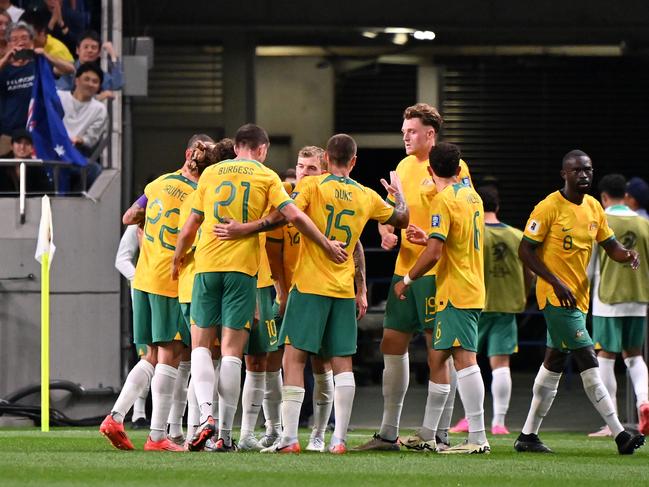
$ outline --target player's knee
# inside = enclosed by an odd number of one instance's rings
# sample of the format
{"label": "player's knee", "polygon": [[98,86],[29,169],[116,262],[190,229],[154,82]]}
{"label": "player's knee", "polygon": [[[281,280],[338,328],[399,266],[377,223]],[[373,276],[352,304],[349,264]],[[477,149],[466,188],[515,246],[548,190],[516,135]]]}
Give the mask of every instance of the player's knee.
{"label": "player's knee", "polygon": [[546,369],[552,372],[559,373],[563,372],[568,354],[560,351],[556,349],[548,348],[546,352],[543,364]]}
{"label": "player's knee", "polygon": [[246,370],[252,372],[264,372],[266,369],[267,360],[266,359],[266,354],[259,355],[246,355],[245,358]]}
{"label": "player's knee", "polygon": [[580,373],[591,368],[598,367],[598,363],[594,348],[592,347],[585,347],[573,351],[573,355],[576,363],[577,369]]}

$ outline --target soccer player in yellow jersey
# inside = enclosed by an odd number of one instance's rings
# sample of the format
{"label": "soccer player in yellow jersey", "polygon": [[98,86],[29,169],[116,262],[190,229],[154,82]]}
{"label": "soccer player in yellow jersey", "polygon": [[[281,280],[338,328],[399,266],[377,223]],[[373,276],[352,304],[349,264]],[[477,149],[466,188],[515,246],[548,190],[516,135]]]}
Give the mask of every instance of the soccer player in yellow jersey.
{"label": "soccer player in yellow jersey", "polygon": [[[356,309],[354,286],[354,265],[352,261],[338,264],[329,262],[320,248],[306,239],[300,244],[300,255],[279,338],[285,345],[283,366],[284,382],[282,397],[282,438],[276,448],[276,452],[295,453],[301,450],[297,435],[299,414],[304,396],[304,365],[310,353],[331,358],[334,377],[334,401],[336,413],[336,426],[329,448],[330,452],[340,454],[346,451],[345,440],[351,412],[355,388],[351,357],[356,351]],[[354,247],[366,222],[373,219],[402,228],[408,223],[408,209],[401,195],[398,177],[392,172],[392,184],[382,181],[386,188],[394,194],[396,203],[394,208],[383,201],[378,194],[348,177],[356,162],[356,143],[349,135],[337,134],[328,141],[326,156],[329,174],[304,178],[296,189],[296,203],[330,239],[343,242],[349,248]]]}
{"label": "soccer player in yellow jersey", "polygon": [[[195,241],[186,254],[178,278],[178,298],[183,316],[187,327],[190,328],[190,319],[191,301],[195,271],[194,254],[196,243]],[[200,413],[194,390],[194,382],[190,381],[185,400],[180,405],[180,401],[171,409],[169,421],[169,436],[174,437],[173,429],[182,422],[184,411],[185,402],[188,402],[187,425],[187,439],[192,439],[195,429],[200,425]],[[204,159],[208,158],[207,151],[212,152],[209,156],[212,162],[235,158],[233,139],[225,138],[214,144],[204,143],[198,148],[203,154]],[[217,387],[219,375],[220,360],[220,350],[217,339],[211,348],[215,378],[215,391],[213,397],[213,405],[214,417],[218,419],[218,394]],[[178,225],[180,229],[189,217],[193,206],[193,199],[197,192],[193,192],[185,200],[180,209]],[[202,174],[205,163],[198,168]],[[200,238],[200,233],[197,233],[196,239]],[[176,413],[175,418],[172,413]]]}
{"label": "soccer player in yellow jersey", "polygon": [[[221,348],[222,354],[219,385],[220,407],[219,429],[221,437],[217,442],[218,451],[230,451],[234,449],[231,436],[232,423],[239,398],[242,358],[255,308],[255,277],[259,268],[259,239],[257,235],[232,241],[221,240],[208,232],[203,232],[195,253],[196,272],[192,297],[191,321],[192,344],[191,365],[195,393],[199,404],[201,424],[188,446],[190,450],[201,450],[216,430],[212,412],[214,377],[210,347],[216,337],[216,325],[222,325]],[[326,257],[337,262],[344,262],[348,257],[340,242],[329,241],[305,214],[297,208],[282,186],[278,176],[262,164],[267,155],[269,140],[265,130],[253,124],[246,124],[238,130],[235,137],[235,151],[238,159],[223,161],[207,169],[200,178],[192,212],[179,235],[173,262],[173,275],[177,276],[187,249],[191,246],[202,222],[210,229],[215,223],[233,219],[243,221],[259,219],[269,204],[275,207],[307,237],[317,243]]]}
{"label": "soccer player in yellow jersey", "polygon": [[150,381],[153,407],[151,419],[151,432],[145,444],[145,450],[183,451],[183,448],[166,438],[166,427],[183,349],[189,345],[189,330],[184,324],[178,300],[178,283],[171,278],[171,267],[178,231],[178,219],[182,202],[195,190],[199,171],[192,158],[194,147],[200,141],[213,141],[207,135],[195,135],[189,141],[185,154],[185,162],[180,170],[160,177],[145,187],[146,208],[142,208],[137,201],[122,218],[125,224],[138,224],[144,222],[143,239],[133,284],[134,342],[147,344],[153,348],[157,361],[156,365],[145,360],[139,361],[130,373],[113,408],[100,427],[100,432],[106,436],[117,449],[134,449],[123,429],[123,418],[140,390]]}
{"label": "soccer player in yellow jersey", "polygon": [[[430,151],[430,170],[438,193],[432,200],[430,230],[428,235],[415,226],[408,226],[407,237],[412,243],[426,246],[415,263],[394,286],[394,296],[400,300],[413,299],[408,292],[411,285],[439,263],[436,271],[438,286],[435,298],[436,311],[434,336],[430,358],[431,378],[423,427],[428,432],[436,431],[450,392],[450,379],[447,361],[452,355],[457,375],[457,385],[469,425],[468,439],[464,443],[440,451],[440,453],[490,453],[490,447],[486,437],[484,423],[484,386],[476,359],[478,336],[478,321],[485,302],[484,271],[484,213],[482,201],[473,188],[460,182],[460,150],[454,144],[440,143]],[[435,437],[428,440],[421,436],[419,450],[437,451]]]}
{"label": "soccer player in yellow jersey", "polygon": [[538,276],[536,292],[539,307],[543,312],[547,326],[547,346],[544,360],[534,381],[532,402],[525,424],[514,446],[517,451],[546,453],[551,451],[538,437],[541,422],[551,407],[568,354],[572,353],[587,396],[613,433],[619,454],[630,454],[644,443],[644,435],[632,435],[625,431],[618,418],[611,398],[601,379],[593,344],[586,328],[586,316],[589,305],[589,282],[587,276],[587,268],[595,239],[613,261],[629,264],[635,269],[639,264],[637,251],[625,249],[616,239],[608,224],[604,211],[598,201],[587,194],[592,184],[593,167],[590,157],[582,151],[574,150],[564,155],[561,173],[564,183],[563,188],[549,195],[535,207],[527,223],[519,249],[519,255],[527,267]]}
{"label": "soccer player in yellow jersey", "polygon": [[[383,385],[383,416],[379,431],[366,443],[355,450],[386,450],[398,451],[399,423],[404,399],[408,388],[410,376],[408,350],[413,335],[423,331],[429,356],[435,311],[435,268],[431,270],[408,289],[410,299],[403,301],[396,299],[392,292],[392,286],[401,280],[423,251],[423,247],[410,243],[403,232],[391,286],[387,299],[381,348],[384,358]],[[410,223],[424,230],[430,226],[430,203],[437,191],[428,171],[429,165],[428,157],[444,120],[436,108],[424,103],[419,103],[405,109],[403,116],[402,133],[407,156],[398,164],[396,171],[403,185],[404,195],[410,211]],[[454,380],[449,398],[449,405],[440,424],[440,430],[445,430],[441,435],[440,447],[448,442],[448,429],[451,421],[452,405],[455,393]],[[382,240],[381,247],[389,251],[397,246],[398,238],[391,226],[378,224]],[[460,161],[459,181],[464,184],[471,185],[469,170],[464,161]],[[415,440],[412,448],[417,451],[419,442]],[[404,446],[411,447],[407,439]]]}

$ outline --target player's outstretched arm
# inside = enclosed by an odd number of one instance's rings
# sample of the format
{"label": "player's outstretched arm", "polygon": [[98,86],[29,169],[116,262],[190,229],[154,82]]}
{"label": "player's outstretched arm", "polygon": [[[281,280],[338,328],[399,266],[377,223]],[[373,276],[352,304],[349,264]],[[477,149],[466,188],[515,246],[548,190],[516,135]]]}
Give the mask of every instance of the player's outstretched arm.
{"label": "player's outstretched arm", "polygon": [[574,309],[576,305],[576,299],[572,292],[565,283],[564,283],[551,272],[539,257],[536,251],[537,246],[525,239],[520,242],[518,253],[519,257],[526,267],[539,277],[543,279],[551,285],[562,307]]}
{"label": "player's outstretched arm", "polygon": [[398,299],[402,300],[406,299],[405,293],[411,282],[425,274],[436,265],[441,257],[444,245],[444,241],[438,238],[428,238],[426,247],[413,266],[402,281],[397,282],[394,287],[394,292]]}
{"label": "player's outstretched arm", "polygon": [[181,268],[187,252],[195,240],[196,234],[204,219],[204,216],[192,212],[186,221],[181,230],[176,243],[176,249],[173,257],[172,268],[172,279],[177,280]]}
{"label": "player's outstretched arm", "polygon": [[381,182],[390,195],[395,199],[395,209],[393,214],[385,223],[397,228],[407,228],[409,221],[409,210],[407,205],[403,196],[403,191],[400,179],[395,171],[390,171],[390,184],[385,179],[381,179]]}
{"label": "player's outstretched arm", "polygon": [[632,269],[637,270],[639,266],[639,255],[637,251],[627,249],[618,242],[615,238],[612,238],[601,244],[609,257],[613,260],[619,263],[630,263]]}
{"label": "player's outstretched arm", "polygon": [[367,299],[366,268],[363,245],[358,240],[354,249],[353,257],[355,268],[355,274],[354,278],[356,290],[356,297],[355,297],[357,309],[357,319],[360,320],[366,314],[368,305]]}
{"label": "player's outstretched arm", "polygon": [[235,220],[223,218],[224,223],[219,223],[214,225],[212,231],[215,236],[221,240],[232,240],[244,237],[253,233],[266,232],[286,224],[286,220],[282,214],[277,210],[273,210],[265,217],[251,222],[241,223]]}
{"label": "player's outstretched arm", "polygon": [[326,252],[330,260],[336,263],[342,263],[347,260],[348,255],[344,248],[344,243],[339,241],[330,240],[325,237],[309,217],[293,204],[288,204],[279,210],[283,216],[299,230],[301,234],[314,242]]}

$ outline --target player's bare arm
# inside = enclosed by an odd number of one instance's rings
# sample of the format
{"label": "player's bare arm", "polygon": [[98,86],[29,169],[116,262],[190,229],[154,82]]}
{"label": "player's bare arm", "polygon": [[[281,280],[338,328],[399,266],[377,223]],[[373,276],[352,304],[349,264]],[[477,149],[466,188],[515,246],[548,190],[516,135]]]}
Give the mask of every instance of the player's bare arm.
{"label": "player's bare arm", "polygon": [[407,228],[409,221],[409,210],[403,195],[403,191],[400,179],[395,171],[390,171],[390,184],[385,179],[381,179],[382,184],[395,201],[395,210],[393,214],[385,223],[393,227],[401,228]]}
{"label": "player's bare arm", "polygon": [[173,259],[172,266],[172,279],[177,280],[179,273],[184,261],[185,255],[195,240],[195,237],[205,217],[192,212],[180,231],[176,244],[176,248]]}
{"label": "player's bare arm", "polygon": [[288,222],[279,211],[273,210],[266,217],[250,222],[242,223],[235,220],[224,218],[224,223],[215,224],[212,231],[215,236],[221,240],[232,240],[244,237],[250,234],[269,231],[284,225]]}
{"label": "player's bare arm", "polygon": [[267,239],[265,247],[271,271],[271,276],[275,284],[275,286],[279,303],[279,315],[283,317],[288,297],[288,286],[286,282],[286,277],[284,271],[283,243],[272,241]]}
{"label": "player's bare arm", "polygon": [[363,246],[359,240],[354,249],[353,255],[355,270],[354,280],[355,284],[356,292],[357,319],[360,320],[366,313],[368,305],[367,298],[366,273],[366,266]]}
{"label": "player's bare arm", "polygon": [[576,307],[576,299],[572,292],[565,283],[558,278],[550,271],[539,257],[536,250],[538,246],[533,244],[527,240],[523,239],[519,247],[518,253],[519,257],[526,267],[535,274],[543,279],[551,285],[562,307],[573,309]]}
{"label": "player's bare arm", "polygon": [[613,260],[619,263],[630,263],[632,269],[637,270],[640,264],[638,251],[630,250],[621,245],[618,240],[613,238],[601,244],[609,257]]}
{"label": "player's bare arm", "polygon": [[444,242],[438,238],[429,238],[427,242],[426,247],[423,252],[419,257],[414,265],[403,279],[394,285],[394,292],[397,297],[402,300],[406,299],[405,292],[412,281],[422,276],[435,266],[441,258]]}
{"label": "player's bare arm", "polygon": [[143,223],[145,218],[145,214],[146,210],[138,204],[137,200],[124,214],[122,218],[123,225],[131,225],[135,224],[139,225]]}
{"label": "player's bare arm", "polygon": [[279,210],[283,216],[299,230],[301,234],[314,242],[325,251],[329,259],[336,263],[344,263],[349,256],[344,248],[344,242],[334,240],[330,240],[325,237],[309,217],[293,204],[288,204]]}

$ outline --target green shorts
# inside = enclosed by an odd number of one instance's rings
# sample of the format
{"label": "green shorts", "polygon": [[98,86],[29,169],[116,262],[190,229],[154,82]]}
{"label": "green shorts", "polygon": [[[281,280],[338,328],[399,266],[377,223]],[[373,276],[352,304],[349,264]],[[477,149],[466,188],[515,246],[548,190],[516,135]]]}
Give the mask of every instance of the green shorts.
{"label": "green shorts", "polygon": [[356,307],[354,298],[337,298],[299,292],[296,286],[290,291],[284,318],[279,337],[280,343],[289,344],[296,348],[325,357],[336,357],[349,356],[356,353],[357,339]]}
{"label": "green shorts", "polygon": [[640,348],[644,345],[647,321],[645,317],[605,317],[593,316],[593,340],[595,343],[595,349],[613,353],[620,353],[624,350],[636,348]]}
{"label": "green shorts", "polygon": [[184,319],[186,325],[188,329],[190,329],[191,321],[191,303],[180,303],[181,312]]}
{"label": "green shorts", "polygon": [[468,351],[477,352],[478,332],[478,322],[480,318],[481,309],[459,309],[454,307],[449,300],[445,309],[436,313],[434,335],[432,345],[433,350],[447,350],[458,347]]}
{"label": "green shorts", "polygon": [[436,277],[432,275],[419,278],[410,285],[407,291],[405,300],[398,299],[394,294],[394,285],[403,279],[403,276],[393,275],[387,299],[383,327],[411,334],[433,329],[435,325],[435,309]]}
{"label": "green shorts", "polygon": [[240,272],[205,272],[203,273],[196,273],[193,287],[191,313],[191,323],[202,328],[215,327],[221,325],[225,327],[238,330],[244,328],[250,330],[256,304],[256,278]]}
{"label": "green shorts", "polygon": [[569,309],[561,307],[557,307],[547,303],[545,307],[542,311],[547,325],[547,347],[563,351],[574,350],[594,345],[586,328],[586,314],[578,309]]}
{"label": "green shorts", "polygon": [[173,298],[133,289],[133,339],[134,343],[152,344],[180,340],[189,347],[190,341],[189,330],[185,325],[177,298]]}
{"label": "green shorts", "polygon": [[488,357],[499,355],[510,355],[517,352],[517,328],[516,315],[512,313],[482,312],[478,324],[478,353],[486,353]]}
{"label": "green shorts", "polygon": [[279,341],[272,303],[272,292],[273,286],[257,289],[257,304],[259,311],[259,321],[253,325],[245,352],[248,355],[258,355],[278,350]]}

